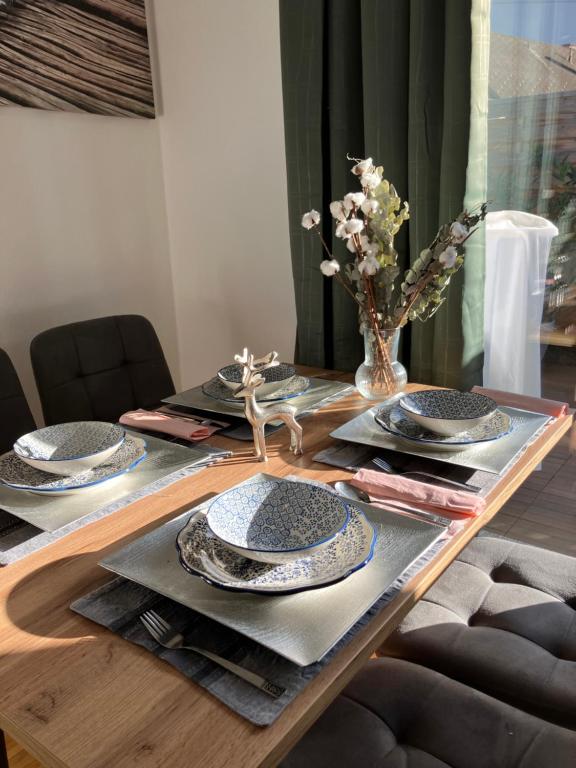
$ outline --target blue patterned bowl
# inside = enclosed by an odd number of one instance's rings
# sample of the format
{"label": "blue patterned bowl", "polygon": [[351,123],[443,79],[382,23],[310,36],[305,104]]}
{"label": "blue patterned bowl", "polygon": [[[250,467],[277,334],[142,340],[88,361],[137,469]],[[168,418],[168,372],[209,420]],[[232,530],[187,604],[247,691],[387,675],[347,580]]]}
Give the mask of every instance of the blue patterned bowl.
{"label": "blue patterned bowl", "polygon": [[[265,381],[258,387],[257,392],[258,398],[266,397],[282,386],[286,385],[296,375],[296,370],[294,366],[286,363],[280,363],[277,365],[263,370],[259,373]],[[241,384],[243,368],[240,364],[233,364],[220,369],[217,373],[217,377],[226,387],[232,391],[238,388]]]}
{"label": "blue patterned bowl", "polygon": [[106,462],[124,442],[125,432],[123,428],[112,423],[95,421],[73,422],[50,426],[36,430],[19,438],[13,446],[14,453],[24,462],[38,470],[64,476],[73,476],[91,469]]}
{"label": "blue patterned bowl", "polygon": [[462,392],[455,390],[439,390],[420,390],[403,396],[399,402],[399,406],[408,417],[426,429],[437,434],[445,436],[451,436],[474,429],[492,416],[497,408],[497,403],[487,396],[472,392]]}
{"label": "blue patterned bowl", "polygon": [[324,489],[306,483],[277,479],[245,484],[219,495],[209,506],[206,519],[211,532],[230,549],[252,560],[274,563],[286,563],[318,553],[346,528],[350,514],[347,505],[335,495]]}

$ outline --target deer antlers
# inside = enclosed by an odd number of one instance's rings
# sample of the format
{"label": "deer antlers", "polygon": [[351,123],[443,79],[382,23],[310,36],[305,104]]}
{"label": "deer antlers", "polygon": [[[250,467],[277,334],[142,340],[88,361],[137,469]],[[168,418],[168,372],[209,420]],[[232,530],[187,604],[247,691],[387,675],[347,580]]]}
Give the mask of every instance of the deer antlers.
{"label": "deer antlers", "polygon": [[251,372],[255,372],[278,366],[279,362],[277,361],[278,353],[274,351],[262,358],[254,360],[254,355],[249,353],[248,348],[244,348],[242,355],[235,355],[235,361],[241,365],[248,368]]}
{"label": "deer antlers", "polygon": [[253,354],[249,353],[248,348],[244,348],[241,355],[235,355],[234,359],[239,364],[243,366],[242,383],[242,387],[252,386],[257,387],[265,380],[260,374],[260,372],[272,367],[278,366],[279,362],[277,361],[278,353],[274,351],[264,357],[255,360]]}

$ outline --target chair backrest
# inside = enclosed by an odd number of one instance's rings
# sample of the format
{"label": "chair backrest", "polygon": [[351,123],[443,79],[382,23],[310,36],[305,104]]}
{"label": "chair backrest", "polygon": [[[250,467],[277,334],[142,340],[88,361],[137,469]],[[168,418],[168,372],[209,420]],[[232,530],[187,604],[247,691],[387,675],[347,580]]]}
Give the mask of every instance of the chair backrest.
{"label": "chair backrest", "polygon": [[162,399],[174,393],[174,384],[161,346],[153,326],[145,317],[134,315],[123,315],[93,319],[61,326],[42,332],[33,339],[30,347],[31,359],[45,419],[47,425],[78,420],[116,421],[122,413],[137,408],[156,408]]}
{"label": "chair backrest", "polygon": [[36,429],[36,425],[25,396],[18,376],[8,355],[4,350],[0,348],[0,453],[10,450],[13,444],[20,436]]}

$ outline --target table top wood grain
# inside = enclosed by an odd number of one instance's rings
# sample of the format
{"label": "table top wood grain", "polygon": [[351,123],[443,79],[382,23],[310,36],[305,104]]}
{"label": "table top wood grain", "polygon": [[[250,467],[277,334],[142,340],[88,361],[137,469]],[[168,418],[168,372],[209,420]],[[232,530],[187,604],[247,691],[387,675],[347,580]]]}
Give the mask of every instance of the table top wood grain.
{"label": "table top wood grain", "polygon": [[[371,405],[354,394],[303,420],[305,454],[297,458],[288,451],[288,433],[283,429],[268,438],[270,460],[266,465],[252,460],[251,445],[215,436],[210,442],[233,449],[234,457],[172,485],[0,571],[0,725],[45,766],[56,768],[157,768],[164,765],[173,768],[225,768],[276,765],[481,527],[485,525],[570,428],[573,416],[564,416],[551,424],[489,495],[487,508],[480,518],[471,519],[430,564],[349,643],[272,725],[260,729],[226,708],[223,704],[165,663],[69,610],[70,603],[111,577],[96,564],[107,553],[205,499],[263,470],[279,476],[294,474],[326,482],[349,478],[350,473],[312,462],[313,455],[333,442],[328,433]],[[346,379],[344,376],[308,368],[306,373]]]}

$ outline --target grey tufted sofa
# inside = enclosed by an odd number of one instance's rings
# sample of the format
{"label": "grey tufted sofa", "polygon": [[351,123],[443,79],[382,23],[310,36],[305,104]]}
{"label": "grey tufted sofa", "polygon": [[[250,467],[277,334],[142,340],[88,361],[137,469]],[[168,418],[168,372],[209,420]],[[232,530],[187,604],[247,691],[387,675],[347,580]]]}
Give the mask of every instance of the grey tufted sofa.
{"label": "grey tufted sofa", "polygon": [[527,714],[425,667],[393,658],[382,658],[367,665],[321,717],[282,763],[280,768],[573,768],[576,764],[576,733]]}
{"label": "grey tufted sofa", "polygon": [[576,559],[498,537],[481,536],[474,539],[410,613],[381,649],[385,657],[369,663],[329,708],[282,763],[282,768],[576,768]]}
{"label": "grey tufted sofa", "polygon": [[528,545],[489,536],[480,536],[473,540],[410,613],[382,649],[384,653],[422,664],[530,713],[576,730],[576,559]]}

